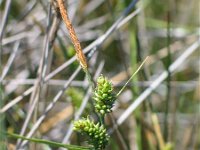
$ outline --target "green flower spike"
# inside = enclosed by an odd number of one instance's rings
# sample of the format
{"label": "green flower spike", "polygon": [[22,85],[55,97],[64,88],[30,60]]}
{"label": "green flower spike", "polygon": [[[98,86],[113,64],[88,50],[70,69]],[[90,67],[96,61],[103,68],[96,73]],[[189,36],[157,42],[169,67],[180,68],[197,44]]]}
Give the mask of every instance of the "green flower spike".
{"label": "green flower spike", "polygon": [[94,146],[95,150],[100,150],[104,148],[108,144],[109,138],[108,133],[107,135],[106,130],[104,126],[99,124],[99,123],[96,124],[88,118],[86,119],[84,118],[80,120],[74,122],[74,130],[87,135],[90,137],[90,141],[89,142]]}
{"label": "green flower spike", "polygon": [[95,101],[95,107],[97,112],[103,115],[107,114],[105,113],[109,113],[113,110],[110,109],[112,108],[114,103],[116,99],[116,95],[113,92],[113,88],[112,84],[107,78],[102,75],[97,79],[97,86],[94,92],[94,94],[93,98]]}

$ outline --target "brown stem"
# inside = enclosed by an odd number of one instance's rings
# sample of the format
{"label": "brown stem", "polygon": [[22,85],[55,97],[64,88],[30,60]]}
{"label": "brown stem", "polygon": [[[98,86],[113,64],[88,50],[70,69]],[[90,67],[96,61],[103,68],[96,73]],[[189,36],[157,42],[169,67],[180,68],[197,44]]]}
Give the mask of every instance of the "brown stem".
{"label": "brown stem", "polygon": [[76,34],[71,22],[69,19],[66,9],[64,5],[64,4],[63,0],[57,0],[60,12],[63,20],[69,32],[70,37],[75,48],[76,52],[76,54],[77,58],[81,65],[84,71],[88,70],[87,69],[87,62],[84,54],[83,53],[81,46]]}

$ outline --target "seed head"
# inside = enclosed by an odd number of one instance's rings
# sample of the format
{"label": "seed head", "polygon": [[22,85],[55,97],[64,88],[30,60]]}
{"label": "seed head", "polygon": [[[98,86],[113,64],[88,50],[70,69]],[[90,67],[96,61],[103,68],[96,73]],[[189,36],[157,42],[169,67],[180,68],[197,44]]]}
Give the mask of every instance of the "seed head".
{"label": "seed head", "polygon": [[107,114],[105,113],[109,113],[113,110],[110,109],[112,108],[114,103],[116,99],[116,95],[113,92],[113,88],[112,84],[107,78],[102,75],[97,79],[97,86],[94,92],[94,94],[93,98],[95,101],[95,107],[97,112],[103,115]]}
{"label": "seed head", "polygon": [[89,142],[93,145],[96,150],[100,150],[104,148],[108,144],[109,138],[108,133],[107,135],[106,130],[104,126],[99,124],[99,123],[96,124],[88,118],[84,118],[80,120],[74,122],[74,130],[87,135],[90,137],[90,141]]}

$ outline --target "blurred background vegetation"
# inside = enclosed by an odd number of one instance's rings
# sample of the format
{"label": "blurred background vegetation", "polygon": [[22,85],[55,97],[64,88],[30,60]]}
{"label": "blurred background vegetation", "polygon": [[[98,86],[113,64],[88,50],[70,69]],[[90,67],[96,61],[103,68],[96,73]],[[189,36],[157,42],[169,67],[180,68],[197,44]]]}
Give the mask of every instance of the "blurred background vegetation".
{"label": "blurred background vegetation", "polygon": [[[139,0],[125,17],[122,13],[129,8],[133,0],[65,0],[66,7],[79,39],[88,59],[90,71],[95,80],[100,74],[104,74],[112,81],[117,93],[144,59],[149,56],[148,60],[143,68],[134,78],[118,98],[113,109],[112,115],[106,118],[107,130],[111,130],[122,113],[166,70],[169,74],[168,78],[158,86],[123,123],[111,135],[111,140],[107,149],[114,150],[200,150],[200,144],[200,75],[200,51],[199,47],[177,67],[173,73],[169,72],[168,68],[177,59],[192,45],[199,41],[200,25],[200,0]],[[79,65],[75,58],[75,51],[69,37],[68,32],[62,21],[55,1],[37,0],[0,0],[0,48],[1,97],[0,101],[1,115],[0,122],[1,126],[0,131],[0,149],[18,149],[20,141],[4,137],[3,132],[12,132],[26,136],[42,115],[45,116],[32,137],[67,143],[65,141],[78,145],[88,145],[84,141],[88,138],[74,132],[69,134],[70,125],[83,101],[88,101],[80,117],[86,117],[90,115],[96,118],[92,98],[92,92],[88,85],[84,72],[80,71],[77,76],[69,80]],[[34,150],[44,150],[57,149],[47,145],[29,143],[27,149]],[[115,30],[109,33],[107,38],[101,42],[101,39],[120,17],[127,18],[121,21]],[[49,104],[54,105],[46,114]],[[69,86],[63,87],[68,81],[72,82]],[[71,136],[67,139],[67,134]]]}

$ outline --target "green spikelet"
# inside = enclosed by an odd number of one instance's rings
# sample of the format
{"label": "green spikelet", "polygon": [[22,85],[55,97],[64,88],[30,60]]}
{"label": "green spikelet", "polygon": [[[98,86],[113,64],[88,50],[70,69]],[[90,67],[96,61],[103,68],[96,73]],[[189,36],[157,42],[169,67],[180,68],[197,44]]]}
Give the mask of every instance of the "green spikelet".
{"label": "green spikelet", "polygon": [[99,124],[99,123],[96,124],[88,118],[86,119],[84,118],[74,122],[74,130],[87,135],[90,137],[90,141],[89,142],[93,145],[96,150],[100,150],[104,148],[108,144],[109,138],[108,133],[107,135],[106,130],[104,126]]}
{"label": "green spikelet", "polygon": [[95,101],[95,107],[97,112],[103,115],[107,114],[105,113],[110,113],[114,103],[116,99],[116,95],[113,92],[113,88],[112,84],[107,78],[102,75],[97,79],[97,86],[94,92],[94,94],[93,98]]}

